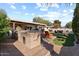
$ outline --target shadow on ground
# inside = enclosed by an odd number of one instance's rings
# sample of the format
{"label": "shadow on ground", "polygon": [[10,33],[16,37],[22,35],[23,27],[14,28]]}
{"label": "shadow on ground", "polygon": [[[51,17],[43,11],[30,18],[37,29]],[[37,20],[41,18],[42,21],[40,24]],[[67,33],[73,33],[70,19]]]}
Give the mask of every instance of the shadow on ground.
{"label": "shadow on ground", "polygon": [[[68,36],[64,44],[63,43],[63,47],[62,47],[60,52],[59,55],[62,56],[79,56],[79,46],[75,46],[74,41],[75,43],[75,39],[73,34],[68,34]],[[65,45],[65,46],[64,47],[64,45]]]}
{"label": "shadow on ground", "polygon": [[18,40],[16,39],[8,38],[6,37],[5,41],[1,42],[0,45],[0,56],[23,56],[23,54],[12,44],[16,41]]}
{"label": "shadow on ground", "polygon": [[79,56],[79,45],[75,45],[73,46],[68,46],[70,47],[66,46],[63,46],[60,51],[59,56]]}
{"label": "shadow on ground", "polygon": [[42,41],[42,45],[50,52],[51,56],[58,56],[58,55],[53,49],[53,45],[52,45],[48,43],[43,40]]}
{"label": "shadow on ground", "polygon": [[0,45],[0,56],[23,56],[23,54],[13,45]]}

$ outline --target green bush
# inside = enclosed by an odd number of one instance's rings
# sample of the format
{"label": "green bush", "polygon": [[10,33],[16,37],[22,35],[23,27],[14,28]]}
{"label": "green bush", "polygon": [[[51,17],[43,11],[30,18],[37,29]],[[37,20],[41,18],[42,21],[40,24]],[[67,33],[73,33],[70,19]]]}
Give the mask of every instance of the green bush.
{"label": "green bush", "polygon": [[58,38],[58,37],[49,41],[51,41],[51,43],[55,43],[56,45],[69,46],[74,46],[74,40],[75,42],[74,34],[69,33],[68,36],[62,36]]}
{"label": "green bush", "polygon": [[54,33],[54,35],[58,38],[66,38],[66,36],[62,33]]}
{"label": "green bush", "polygon": [[10,22],[5,11],[2,9],[0,9],[0,42],[4,40],[6,36],[6,34],[9,30],[9,22]]}

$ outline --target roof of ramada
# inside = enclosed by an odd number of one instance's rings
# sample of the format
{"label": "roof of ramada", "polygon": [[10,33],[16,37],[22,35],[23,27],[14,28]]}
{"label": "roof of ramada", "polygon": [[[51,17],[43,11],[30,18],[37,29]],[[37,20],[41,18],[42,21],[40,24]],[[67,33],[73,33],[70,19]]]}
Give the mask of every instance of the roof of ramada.
{"label": "roof of ramada", "polygon": [[24,22],[24,21],[12,20],[10,21],[13,22],[26,23],[26,24],[29,23],[27,24],[39,25],[46,26],[48,25],[40,23],[34,22],[25,22],[27,21]]}

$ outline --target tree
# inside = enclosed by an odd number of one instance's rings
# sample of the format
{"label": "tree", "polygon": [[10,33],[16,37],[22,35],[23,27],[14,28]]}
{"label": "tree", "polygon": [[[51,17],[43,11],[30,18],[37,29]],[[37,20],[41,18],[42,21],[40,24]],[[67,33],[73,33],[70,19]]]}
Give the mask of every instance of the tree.
{"label": "tree", "polygon": [[77,2],[76,7],[74,11],[74,16],[72,22],[72,29],[75,35],[76,35],[77,40],[76,44],[77,42],[79,45],[79,2],[78,4]]}
{"label": "tree", "polygon": [[56,28],[60,28],[61,26],[61,22],[59,20],[55,20],[53,24],[53,27]]}
{"label": "tree", "polygon": [[64,26],[67,28],[72,28],[72,22],[71,21],[69,22]]}
{"label": "tree", "polygon": [[9,27],[9,22],[6,12],[2,9],[0,9],[0,40],[4,39],[4,37],[6,33],[7,31],[8,33]]}
{"label": "tree", "polygon": [[45,24],[49,26],[53,24],[49,21],[47,20],[46,20],[41,17],[34,17],[33,20],[33,22],[36,22]]}

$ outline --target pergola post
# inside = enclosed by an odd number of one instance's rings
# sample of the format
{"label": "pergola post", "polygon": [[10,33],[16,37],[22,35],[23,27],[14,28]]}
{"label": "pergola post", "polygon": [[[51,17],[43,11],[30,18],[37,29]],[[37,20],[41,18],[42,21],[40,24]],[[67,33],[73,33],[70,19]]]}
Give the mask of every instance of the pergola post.
{"label": "pergola post", "polygon": [[17,29],[15,27],[15,22],[13,22],[13,30]]}

